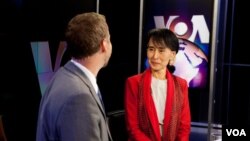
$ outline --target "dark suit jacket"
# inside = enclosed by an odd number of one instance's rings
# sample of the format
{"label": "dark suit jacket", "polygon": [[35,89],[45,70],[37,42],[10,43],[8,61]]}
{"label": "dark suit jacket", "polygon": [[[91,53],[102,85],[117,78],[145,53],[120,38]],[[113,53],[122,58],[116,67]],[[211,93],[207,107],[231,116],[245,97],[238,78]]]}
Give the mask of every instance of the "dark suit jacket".
{"label": "dark suit jacket", "polygon": [[85,74],[79,68],[69,61],[64,67],[62,67],[56,72],[46,90],[42,98],[40,105],[38,120],[36,141],[108,141],[110,136],[107,122],[105,112],[99,99],[91,83]]}

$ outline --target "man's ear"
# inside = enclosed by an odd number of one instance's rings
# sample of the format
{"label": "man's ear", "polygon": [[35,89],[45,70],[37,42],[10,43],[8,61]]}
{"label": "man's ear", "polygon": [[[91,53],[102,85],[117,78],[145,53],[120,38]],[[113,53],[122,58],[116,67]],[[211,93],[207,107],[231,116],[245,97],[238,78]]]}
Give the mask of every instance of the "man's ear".
{"label": "man's ear", "polygon": [[107,49],[107,45],[105,44],[107,44],[105,40],[106,39],[103,39],[100,44],[100,50],[101,52],[105,52]]}

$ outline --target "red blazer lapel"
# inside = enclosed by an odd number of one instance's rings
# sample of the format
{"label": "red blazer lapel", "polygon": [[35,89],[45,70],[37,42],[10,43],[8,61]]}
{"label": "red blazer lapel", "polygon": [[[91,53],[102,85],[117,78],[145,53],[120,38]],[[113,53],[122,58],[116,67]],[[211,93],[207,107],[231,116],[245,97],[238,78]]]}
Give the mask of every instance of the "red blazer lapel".
{"label": "red blazer lapel", "polygon": [[165,134],[167,131],[165,131],[169,128],[167,128],[169,125],[171,116],[171,112],[173,103],[174,91],[174,84],[173,79],[170,73],[170,72],[167,71],[166,75],[167,79],[167,98],[165,110],[164,126],[164,130]]}
{"label": "red blazer lapel", "polygon": [[158,121],[156,109],[153,101],[151,90],[151,72],[150,70],[146,70],[146,72],[144,76],[144,95],[145,93],[144,98],[146,107],[150,120],[151,124],[153,128],[154,133],[158,141],[162,140],[161,139],[160,131],[159,126],[159,121]]}

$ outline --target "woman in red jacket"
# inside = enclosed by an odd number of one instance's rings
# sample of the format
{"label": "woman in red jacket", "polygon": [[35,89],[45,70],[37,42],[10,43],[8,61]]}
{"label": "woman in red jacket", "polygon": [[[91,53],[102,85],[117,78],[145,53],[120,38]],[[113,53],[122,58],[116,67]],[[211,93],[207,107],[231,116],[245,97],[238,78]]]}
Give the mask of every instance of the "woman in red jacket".
{"label": "woman in red jacket", "polygon": [[171,73],[174,61],[179,48],[179,44],[178,39],[174,33],[167,29],[152,29],[148,34],[147,58],[150,67],[143,72],[143,73],[132,76],[127,79],[125,87],[125,115],[127,128],[129,137],[129,141],[188,141],[190,132],[190,113],[187,82],[183,79]]}

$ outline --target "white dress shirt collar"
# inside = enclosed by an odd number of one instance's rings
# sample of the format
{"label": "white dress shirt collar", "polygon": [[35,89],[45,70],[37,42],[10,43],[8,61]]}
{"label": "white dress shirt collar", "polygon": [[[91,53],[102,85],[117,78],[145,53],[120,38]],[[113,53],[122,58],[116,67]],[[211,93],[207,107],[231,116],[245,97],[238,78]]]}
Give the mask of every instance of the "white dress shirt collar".
{"label": "white dress shirt collar", "polygon": [[84,66],[72,59],[71,60],[72,64],[73,63],[83,71],[86,75],[90,81],[94,88],[96,93],[98,92],[98,86],[96,80],[96,78],[92,72],[91,72]]}

